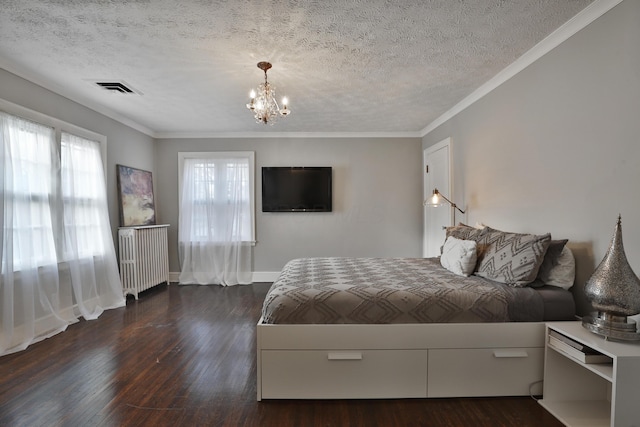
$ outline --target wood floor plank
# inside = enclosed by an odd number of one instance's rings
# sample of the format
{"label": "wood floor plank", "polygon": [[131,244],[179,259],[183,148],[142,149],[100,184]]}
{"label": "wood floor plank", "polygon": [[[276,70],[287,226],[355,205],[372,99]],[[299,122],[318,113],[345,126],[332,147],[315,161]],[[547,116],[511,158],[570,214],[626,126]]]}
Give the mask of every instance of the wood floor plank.
{"label": "wood floor plank", "polygon": [[163,286],[143,293],[138,301],[129,299],[126,307],[105,312],[98,320],[74,323],[64,332],[34,345],[22,352],[0,358],[0,426],[267,426],[364,426],[512,426],[561,427],[560,423],[531,398],[422,399],[307,401],[256,401],[256,359],[255,326],[260,315],[260,308],[269,285],[265,283],[246,286]]}

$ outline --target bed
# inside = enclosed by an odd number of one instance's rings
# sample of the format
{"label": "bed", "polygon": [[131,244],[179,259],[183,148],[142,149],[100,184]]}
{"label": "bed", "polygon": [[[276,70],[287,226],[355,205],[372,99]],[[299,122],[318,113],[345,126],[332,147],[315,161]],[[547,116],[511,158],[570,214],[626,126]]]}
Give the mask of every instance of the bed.
{"label": "bed", "polygon": [[[547,252],[555,258],[549,265],[555,269],[566,242],[552,246],[550,236],[545,235],[542,244],[535,248],[537,236],[507,240],[512,233],[458,226],[449,228],[442,256],[437,258],[303,258],[290,261],[267,293],[257,331],[257,399],[348,399],[526,395],[540,392],[543,367],[545,321],[574,320],[575,306],[571,293],[564,287],[545,284],[553,280],[544,277],[543,266]],[[448,244],[454,240],[469,249],[451,252]],[[523,259],[533,262],[534,272],[522,270]],[[506,268],[492,257],[504,260],[509,252],[511,267]],[[446,259],[463,262],[450,268]]]}

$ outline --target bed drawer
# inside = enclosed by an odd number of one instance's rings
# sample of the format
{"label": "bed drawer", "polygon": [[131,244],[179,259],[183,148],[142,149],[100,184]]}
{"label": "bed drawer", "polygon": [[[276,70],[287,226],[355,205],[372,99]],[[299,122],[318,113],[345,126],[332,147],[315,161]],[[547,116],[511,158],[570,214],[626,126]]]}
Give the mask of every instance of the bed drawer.
{"label": "bed drawer", "polygon": [[261,354],[262,390],[262,399],[275,398],[337,399],[348,398],[395,398],[426,397],[427,367],[427,350],[349,350],[345,351],[335,350],[326,351],[286,350],[263,350]]}
{"label": "bed drawer", "polygon": [[[544,348],[530,348],[474,349],[445,349],[429,350],[428,365],[428,397],[500,396],[507,396],[530,395],[530,384],[543,380],[543,370]],[[541,393],[541,387],[539,383],[533,389],[533,393]]]}

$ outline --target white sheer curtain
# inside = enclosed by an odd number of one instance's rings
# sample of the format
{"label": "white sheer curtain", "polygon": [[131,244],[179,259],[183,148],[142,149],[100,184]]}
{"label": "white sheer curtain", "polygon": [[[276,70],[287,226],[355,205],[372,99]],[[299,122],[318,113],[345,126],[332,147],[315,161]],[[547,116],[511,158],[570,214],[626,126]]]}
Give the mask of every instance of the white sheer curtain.
{"label": "white sheer curtain", "polygon": [[[106,213],[106,192],[103,180],[103,173],[98,143],[85,140],[86,146],[93,145],[84,156],[78,156],[76,147],[81,147],[80,140],[67,135],[67,143],[58,144],[53,128],[0,112],[0,207],[3,213],[1,230],[2,244],[0,251],[1,265],[0,300],[0,355],[22,350],[30,344],[65,330],[67,325],[77,320],[78,313],[88,319],[94,319],[105,309],[124,305],[110,229]],[[86,219],[94,224],[91,237],[80,244],[78,237],[85,225],[78,217],[80,205],[92,198],[96,210],[102,210],[102,216]],[[83,181],[82,185],[92,185],[93,195],[77,193],[78,181]],[[77,175],[91,167],[91,177]],[[88,240],[95,249],[86,249]]]}
{"label": "white sheer curtain", "polygon": [[70,134],[62,132],[62,188],[64,220],[63,228],[64,232],[63,258],[67,262],[74,296],[81,314],[86,319],[95,319],[106,309],[125,305],[109,220],[103,169],[99,143]]}
{"label": "white sheer curtain", "polygon": [[179,232],[179,251],[181,263],[180,284],[212,284],[231,285],[251,283],[252,276],[253,210],[252,196],[253,157],[245,155],[236,157],[216,156],[209,158],[185,158],[183,162],[182,184],[180,197]]}

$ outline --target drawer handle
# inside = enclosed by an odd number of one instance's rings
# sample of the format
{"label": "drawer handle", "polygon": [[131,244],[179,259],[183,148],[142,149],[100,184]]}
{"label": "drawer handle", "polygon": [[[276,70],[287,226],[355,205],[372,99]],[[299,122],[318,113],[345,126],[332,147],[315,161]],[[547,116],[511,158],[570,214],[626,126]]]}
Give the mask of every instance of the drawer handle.
{"label": "drawer handle", "polygon": [[528,353],[526,351],[522,350],[495,350],[494,353],[494,357],[497,358],[524,358],[528,357]]}
{"label": "drawer handle", "polygon": [[328,355],[328,360],[362,360],[362,353],[360,352],[329,352]]}

